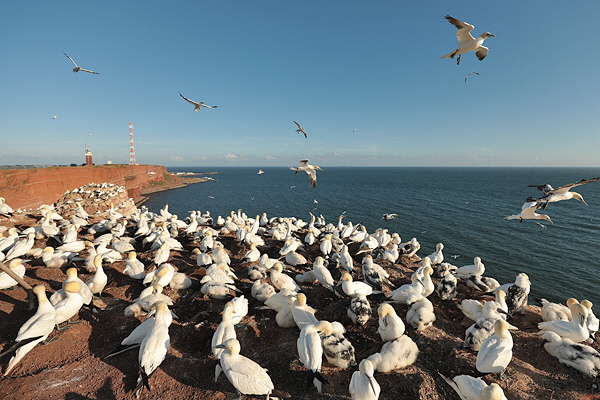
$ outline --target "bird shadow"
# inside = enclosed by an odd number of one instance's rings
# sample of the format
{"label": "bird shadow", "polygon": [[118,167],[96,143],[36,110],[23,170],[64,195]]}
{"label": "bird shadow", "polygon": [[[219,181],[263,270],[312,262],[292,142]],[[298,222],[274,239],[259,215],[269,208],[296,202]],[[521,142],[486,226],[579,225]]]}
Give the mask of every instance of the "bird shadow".
{"label": "bird shadow", "polygon": [[112,379],[110,378],[106,378],[103,384],[96,392],[96,397],[83,396],[77,393],[69,392],[65,394],[64,400],[116,400],[117,398],[114,392],[113,388]]}

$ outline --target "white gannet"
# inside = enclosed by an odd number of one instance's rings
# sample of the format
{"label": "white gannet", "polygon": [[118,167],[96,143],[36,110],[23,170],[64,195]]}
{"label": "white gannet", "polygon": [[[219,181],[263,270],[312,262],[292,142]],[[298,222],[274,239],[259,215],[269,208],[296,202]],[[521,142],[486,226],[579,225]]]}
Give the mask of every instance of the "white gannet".
{"label": "white gannet", "polygon": [[317,278],[313,270],[309,270],[301,274],[297,274],[294,279],[297,283],[302,284],[313,284],[318,282]]}
{"label": "white gannet", "polygon": [[461,310],[466,317],[476,322],[481,316],[482,309],[484,305],[481,301],[473,299],[463,299],[457,307]]}
{"label": "white gannet", "polygon": [[251,296],[259,301],[264,303],[267,299],[274,295],[276,292],[275,288],[267,282],[263,282],[259,279],[255,280],[251,288]]}
{"label": "white gannet", "polygon": [[77,255],[76,253],[60,251],[55,251],[55,249],[49,246],[48,246],[43,249],[41,258],[47,268],[61,268],[70,264],[72,259]]}
{"label": "white gannet", "polygon": [[380,386],[374,378],[374,368],[372,362],[367,359],[363,359],[359,365],[359,371],[354,372],[351,378],[349,386],[349,391],[353,400],[378,400],[381,390]]}
{"label": "white gannet", "polygon": [[326,234],[321,242],[319,247],[321,251],[324,256],[329,256],[332,250],[332,235],[330,234]]}
{"label": "white gannet", "polygon": [[63,51],[63,54],[75,65],[75,69],[74,67],[73,72],[85,71],[86,72],[94,74],[100,74],[96,72],[90,70],[84,69],[77,65],[73,59],[65,53]]}
{"label": "white gannet", "polygon": [[341,267],[345,270],[350,273],[353,272],[354,264],[352,257],[349,252],[348,246],[344,245],[340,253],[340,259],[339,259]]}
{"label": "white gannet", "polygon": [[[21,278],[25,275],[26,269],[25,265],[22,264],[22,259],[16,258],[10,261],[8,268],[19,277]],[[4,271],[0,271],[0,290],[7,289],[17,285],[18,283]]]}
{"label": "white gannet", "polygon": [[302,329],[297,340],[297,348],[300,359],[306,369],[310,371],[307,383],[310,385],[311,379],[320,394],[322,387],[322,383],[327,384],[328,382],[320,373],[321,369],[323,350],[319,333],[322,332],[326,335],[330,335],[333,330],[331,323],[327,321],[318,321],[317,323],[305,325]]}
{"label": "white gannet", "polygon": [[36,294],[38,301],[38,307],[36,313],[23,324],[19,330],[15,341],[15,345],[4,351],[1,355],[3,355],[16,350],[15,354],[10,360],[4,375],[6,376],[25,355],[39,343],[45,340],[54,328],[56,315],[56,311],[47,299],[44,285],[38,285],[33,288],[33,292]]}
{"label": "white gannet", "polygon": [[212,250],[211,254],[212,260],[213,258],[214,263],[224,263],[228,265],[229,265],[231,264],[231,260],[227,252],[223,246],[220,242],[217,242]]}
{"label": "white gannet", "polygon": [[184,96],[180,93],[179,94],[180,96],[187,101],[195,106],[194,111],[198,112],[199,110],[200,112],[201,107],[212,108],[216,108],[219,106],[209,106],[207,105],[202,101],[199,103],[192,100]]}
{"label": "white gannet", "polygon": [[298,129],[294,130],[299,134],[301,133],[304,134],[305,138],[307,138],[307,134],[305,130],[301,126],[298,122],[294,121],[293,121],[297,126]]}
{"label": "white gannet", "polygon": [[66,321],[67,321],[67,326],[72,323],[70,318],[77,314],[84,303],[84,300],[79,293],[81,286],[77,281],[69,281],[64,286],[65,298],[54,305],[56,316],[54,323],[58,330],[63,330],[67,327],[58,328],[58,325]]}
{"label": "white gannet", "polygon": [[165,314],[170,312],[165,302],[159,302],[156,306],[155,321],[140,345],[138,356],[140,377],[139,375],[134,391],[137,397],[145,387],[150,391],[149,376],[155,371],[165,358],[170,345],[170,338],[168,330],[169,327],[166,322]]}
{"label": "white gannet", "polygon": [[541,304],[541,314],[543,321],[551,321],[558,320],[569,321],[571,318],[571,312],[569,308],[569,304],[579,302],[573,298],[568,299],[566,306],[562,304],[549,302],[547,299],[543,298],[537,299],[536,297],[536,301]]}
{"label": "white gannet", "polygon": [[6,202],[4,197],[0,197],[0,215],[4,216],[10,219],[13,215],[14,211]]}
{"label": "white gannet", "polygon": [[576,343],[570,339],[561,337],[556,333],[551,331],[547,331],[542,334],[544,341],[544,347],[548,353],[555,357],[563,364],[576,369],[592,377],[596,377],[600,372],[600,354],[592,347],[585,345]]}
{"label": "white gannet", "polygon": [[332,276],[330,271],[324,265],[324,258],[318,255],[313,264],[313,272],[316,279],[319,283],[330,290],[337,295],[337,292],[335,291],[334,284],[335,282]]}
{"label": "white gannet", "polygon": [[35,233],[29,232],[27,235],[26,239],[17,242],[6,254],[5,260],[8,261],[14,258],[20,257],[28,252],[33,247],[35,239]]}
{"label": "white gannet", "polygon": [[103,255],[99,254],[94,257],[94,264],[96,271],[94,275],[89,280],[85,282],[92,294],[97,294],[101,297],[102,291],[108,282],[108,278],[102,267],[102,261]]}
{"label": "white gannet", "polygon": [[478,371],[485,374],[490,373],[499,373],[503,372],[512,359],[513,338],[508,330],[509,323],[501,319],[495,322],[494,329],[495,333],[483,342],[480,349],[477,354],[476,361],[476,367]]}
{"label": "white gannet", "polygon": [[403,335],[405,331],[405,325],[401,318],[397,314],[392,305],[388,303],[383,303],[378,307],[379,323],[378,332],[384,342],[392,341],[395,340]]}
{"label": "white gannet", "polygon": [[343,369],[347,369],[351,366],[356,366],[354,346],[343,336],[346,330],[342,324],[336,321],[331,322],[332,328],[331,334],[327,335],[323,333],[320,335],[323,349],[323,351],[329,364],[330,364]]}
{"label": "white gannet", "polygon": [[538,323],[538,327],[541,331],[537,334],[542,334],[546,331],[553,331],[563,338],[567,338],[577,343],[588,340],[590,333],[585,323],[588,313],[587,308],[578,303],[573,303],[568,306],[571,312],[572,319],[568,321],[557,320]]}
{"label": "white gannet", "polygon": [[378,294],[383,292],[373,290],[373,287],[366,283],[357,281],[353,281],[352,277],[348,272],[344,272],[340,281],[338,284],[342,286],[344,293],[350,297],[355,297],[360,294],[365,296],[369,296],[371,294]]}
{"label": "white gannet", "polygon": [[366,296],[359,293],[351,299],[350,305],[347,311],[347,315],[355,324],[360,325],[364,325],[368,321],[370,317],[372,312],[370,304]]}
{"label": "white gannet", "polygon": [[515,219],[519,219],[521,223],[526,219],[539,219],[546,220],[553,223],[551,219],[548,215],[544,214],[539,214],[535,212],[537,210],[541,208],[543,209],[546,203],[531,201],[532,202],[527,202],[523,204],[521,213],[519,214],[511,215],[504,218],[510,220]]}
{"label": "white gannet", "polygon": [[310,324],[314,324],[318,322],[318,319],[314,315],[317,310],[307,305],[307,301],[305,293],[298,293],[296,298],[291,304],[291,310],[293,318],[297,326],[301,329],[305,326]]}
{"label": "white gannet", "polygon": [[361,264],[363,276],[364,281],[371,286],[377,291],[382,291],[384,283],[389,286],[393,286],[389,279],[389,273],[383,268],[378,264],[374,263],[372,256],[368,253],[362,260]]}
{"label": "white gannet", "polygon": [[[435,286],[431,278],[432,273],[433,275],[433,270],[429,263],[425,263],[425,264],[418,268],[415,272],[419,279],[423,285],[423,289],[422,296],[427,297],[434,292]],[[428,257],[424,257],[424,261],[428,260]]]}
{"label": "white gannet", "polygon": [[216,346],[225,343],[229,339],[236,338],[236,333],[234,327],[235,324],[233,323],[232,319],[234,311],[234,307],[231,302],[227,302],[224,307],[222,314],[222,320],[215,331],[212,337],[211,344],[211,348],[214,356],[219,359],[221,355],[225,350]]}
{"label": "white gannet", "polygon": [[0,238],[0,252],[2,252],[7,253],[19,240],[18,230],[16,228],[12,227],[8,229],[8,236],[4,237],[5,238]]}
{"label": "white gannet", "polygon": [[256,173],[260,175],[264,174],[264,171],[262,169],[258,169],[260,170]]}
{"label": "white gannet", "polygon": [[466,53],[473,50],[480,61],[486,57],[489,49],[482,45],[485,39],[496,36],[486,31],[476,38],[473,37],[470,32],[474,29],[474,26],[468,23],[461,21],[446,14],[445,18],[458,29],[456,33],[458,41],[458,48],[452,52],[440,57],[443,58],[453,58],[458,55],[457,62],[459,66],[462,54]]}
{"label": "white gannet", "polygon": [[281,290],[285,288],[295,291],[300,291],[300,288],[294,280],[294,279],[287,275],[282,273],[283,269],[283,264],[277,261],[273,266],[270,272],[270,278],[273,285],[276,289]]}
{"label": "white gannet", "polygon": [[88,305],[92,303],[93,295],[88,286],[78,277],[78,273],[76,268],[69,268],[66,272],[67,278],[63,281],[62,288],[58,290],[51,295],[49,299],[51,303],[55,306],[61,301],[66,298],[65,285],[69,282],[77,282],[79,285],[79,295],[83,298],[84,304]]}
{"label": "white gannet", "polygon": [[410,308],[407,312],[406,319],[407,323],[412,326],[415,330],[419,331],[424,329],[432,325],[436,318],[435,315],[433,305],[430,300],[425,297],[421,297],[420,299],[412,303]]}
{"label": "white gannet", "polygon": [[441,300],[451,300],[457,297],[457,278],[451,273],[449,273],[443,277],[438,284],[436,288],[436,292]]}
{"label": "white gannet", "polygon": [[394,213],[389,214],[385,214],[384,212],[382,219],[381,217],[381,220],[388,220],[396,218],[394,217],[399,217],[399,215]]}
{"label": "white gannet", "polygon": [[431,265],[435,265],[440,264],[442,263],[444,259],[443,252],[444,247],[443,243],[437,243],[436,246],[436,251],[431,254],[427,256],[430,260]]}
{"label": "white gannet", "polygon": [[247,251],[245,255],[241,261],[243,263],[253,262],[258,261],[261,256],[260,252],[257,248],[257,245],[254,243],[252,243],[249,250]]}
{"label": "white gannet", "polygon": [[452,387],[462,400],[507,400],[501,387],[497,383],[493,383],[488,386],[481,378],[467,375],[460,375],[456,376],[451,380],[438,372],[445,381]]}
{"label": "white gannet", "polygon": [[208,253],[204,253],[198,248],[194,248],[192,252],[197,255],[197,265],[201,267],[204,266],[213,264],[213,260],[210,254]]}
{"label": "white gannet", "polygon": [[318,166],[314,166],[309,164],[309,158],[304,160],[300,160],[299,167],[290,167],[290,169],[295,171],[296,174],[301,171],[305,171],[308,175],[310,182],[313,187],[317,187],[317,179],[316,170],[323,170]]}
{"label": "white gannet", "polygon": [[528,296],[530,291],[531,283],[528,276],[524,273],[519,273],[516,278],[515,283],[506,289],[507,296],[506,297],[506,303],[508,307],[508,315],[510,316],[517,312],[523,313],[528,303]]}
{"label": "white gannet", "polygon": [[459,268],[455,271],[455,275],[459,278],[463,279],[471,275],[482,275],[485,271],[485,267],[482,262],[480,257],[474,257],[474,264],[464,266]]}
{"label": "white gannet", "polygon": [[400,303],[407,304],[411,303],[417,300],[423,296],[423,283],[415,272],[411,276],[411,283],[403,285],[391,292],[388,296],[391,302],[396,302]]}
{"label": "white gannet", "polygon": [[403,335],[395,340],[384,343],[380,351],[369,356],[367,359],[372,362],[375,370],[383,373],[402,368],[411,365],[416,361],[419,351],[419,350],[415,342],[410,337]]}
{"label": "white gannet", "polygon": [[171,281],[175,272],[174,266],[166,262],[161,264],[156,264],[160,266],[155,270],[147,273],[143,280],[144,285],[152,286],[156,284],[159,284],[164,287],[168,285]]}
{"label": "white gannet", "polygon": [[484,304],[481,311],[481,315],[473,325],[472,325],[466,330],[465,335],[464,346],[468,347],[477,352],[484,340],[491,336],[494,328],[495,322],[502,318],[498,311],[500,307],[500,305],[494,301],[489,301]]}
{"label": "white gannet", "polygon": [[599,328],[600,320],[597,318],[592,310],[593,304],[588,300],[582,300],[580,304],[585,307],[588,311],[588,315],[585,323],[590,333],[590,338],[592,341],[594,337]]}
{"label": "white gannet", "polygon": [[536,187],[544,192],[544,196],[537,199],[529,198],[525,201],[532,202],[539,202],[543,204],[543,209],[546,208],[548,203],[557,201],[568,200],[574,198],[578,200],[587,206],[587,204],[579,193],[570,191],[571,188],[592,182],[599,180],[600,176],[596,178],[589,179],[561,186],[555,189],[548,185],[540,185],[542,186],[530,185],[531,186]]}
{"label": "white gannet", "polygon": [[240,355],[241,346],[237,339],[233,338],[218,346],[225,348],[220,358],[220,366],[230,382],[235,388],[240,397],[247,395],[267,395],[268,400],[271,395],[283,398],[287,398],[291,396],[287,393],[274,389],[274,385],[266,370],[257,363],[247,357]]}
{"label": "white gannet", "polygon": [[123,273],[134,279],[143,279],[145,276],[145,267],[143,263],[137,259],[137,252],[133,251],[129,253],[126,262],[126,266]]}
{"label": "white gannet", "polygon": [[477,75],[481,75],[477,72],[471,72],[469,73],[465,76],[464,81],[466,82],[468,77],[473,74]]}

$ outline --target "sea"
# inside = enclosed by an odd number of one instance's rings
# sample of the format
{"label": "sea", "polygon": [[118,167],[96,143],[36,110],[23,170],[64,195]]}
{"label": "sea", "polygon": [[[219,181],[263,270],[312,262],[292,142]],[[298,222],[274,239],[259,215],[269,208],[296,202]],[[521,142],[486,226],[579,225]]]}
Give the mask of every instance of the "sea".
{"label": "sea", "polygon": [[[378,228],[385,228],[400,235],[403,242],[416,238],[422,244],[418,255],[423,257],[434,252],[437,243],[443,243],[445,260],[458,267],[473,264],[474,257],[480,257],[486,268],[485,275],[496,278],[501,284],[513,282],[518,273],[525,272],[532,282],[530,298],[542,297],[551,301],[564,303],[568,298],[586,299],[600,305],[600,180],[573,188],[582,195],[588,206],[574,199],[549,204],[546,210],[537,211],[549,215],[553,223],[543,220],[506,220],[506,216],[519,213],[528,196],[540,197],[543,193],[528,185],[550,184],[555,187],[600,176],[600,168],[399,167],[323,167],[323,171],[318,171],[318,187],[312,188],[305,172],[295,173],[287,167],[266,167],[263,174],[257,174],[259,169],[254,167],[168,167],[168,172],[207,173],[215,180],[152,194],[144,205],[156,213],[167,204],[170,212],[183,219],[193,210],[209,211],[214,218],[220,215],[224,217],[240,209],[251,218],[266,212],[268,217],[296,217],[309,222],[311,213],[337,225],[339,217],[343,215],[343,222],[361,223],[372,233]],[[382,215],[392,213],[398,214],[398,218],[383,220]]]}

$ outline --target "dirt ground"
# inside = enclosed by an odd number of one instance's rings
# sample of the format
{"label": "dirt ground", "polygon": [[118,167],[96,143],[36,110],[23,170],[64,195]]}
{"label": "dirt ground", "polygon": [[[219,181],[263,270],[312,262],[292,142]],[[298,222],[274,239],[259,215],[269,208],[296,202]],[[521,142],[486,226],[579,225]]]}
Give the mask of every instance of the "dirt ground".
{"label": "dirt ground", "polygon": [[[101,310],[95,315],[83,308],[76,318],[82,322],[63,332],[53,331],[60,340],[47,345],[38,345],[5,377],[0,379],[0,399],[40,399],[91,400],[134,399],[132,392],[138,376],[137,349],[103,360],[141,321],[123,316],[123,311],[144,288],[142,283],[123,274],[125,264],[123,260],[105,268],[110,280],[101,298],[93,303]],[[236,392],[223,374],[214,384],[214,368],[217,363],[211,352],[210,343],[212,335],[221,320],[220,313],[226,300],[205,299],[198,289],[205,269],[197,267],[192,249],[197,246],[180,234],[185,251],[172,253],[169,262],[193,279],[195,285],[181,292],[167,287],[163,292],[173,299],[178,317],[170,327],[171,348],[167,357],[149,379],[151,391],[144,390],[140,399],[228,399]],[[416,342],[420,350],[416,363],[404,369],[374,375],[381,386],[381,399],[411,400],[415,399],[442,400],[459,398],[439,376],[438,371],[449,377],[464,374],[474,375],[476,353],[462,347],[465,330],[472,324],[456,306],[461,299],[481,295],[461,284],[458,299],[442,302],[435,293],[429,297],[434,305],[437,319],[432,327],[418,333],[408,326],[405,333]],[[279,328],[274,320],[275,312],[271,310],[255,310],[260,303],[251,297],[247,268],[239,263],[247,249],[230,236],[219,237],[232,257],[232,267],[241,281],[236,285],[250,301],[250,313],[235,327],[242,353],[268,369],[276,388],[290,393],[294,399],[351,399],[347,386],[354,370],[341,370],[323,362],[323,374],[329,381],[320,394],[306,384],[307,372],[298,360],[296,346],[299,330]],[[487,383],[498,382],[508,399],[600,400],[595,390],[597,381],[561,364],[544,350],[535,325],[541,320],[539,307],[529,306],[524,315],[517,315],[509,321],[520,329],[513,332],[514,354],[503,379],[489,374],[484,379]],[[338,320],[347,328],[346,337],[354,344],[357,362],[380,350],[382,343],[377,331],[377,307],[386,299],[384,295],[368,296],[374,313],[365,326],[354,326],[345,313],[351,299],[335,297],[329,290],[317,285],[304,285],[301,290],[307,295],[308,303],[318,310],[317,319]],[[26,291],[20,289],[0,291],[0,350],[10,345],[20,327],[35,311],[28,308]],[[44,284],[49,294],[60,288],[65,276],[65,269],[47,269],[40,259],[32,259],[27,265],[26,281],[32,285]],[[392,282],[397,286],[409,282],[415,260],[400,259],[397,264],[381,263],[391,275]],[[0,226],[23,228],[38,224],[39,215],[33,213],[0,220]],[[283,243],[268,240],[261,251],[276,259]],[[318,245],[312,245],[305,254],[311,263],[319,253]],[[54,240],[37,240],[34,247],[55,246]],[[154,253],[141,253],[140,259],[148,266]],[[80,276],[84,281],[91,276],[78,261]],[[404,319],[408,306],[394,305],[399,315]],[[290,267],[293,275],[311,267],[306,265],[305,269]],[[2,372],[8,362],[8,356],[0,360]],[[340,271],[332,271],[334,278],[340,278]],[[134,227],[129,226],[128,233],[133,237]],[[93,239],[91,235],[82,232],[81,236]],[[354,258],[360,266],[361,255]],[[357,249],[350,246],[351,255]]]}

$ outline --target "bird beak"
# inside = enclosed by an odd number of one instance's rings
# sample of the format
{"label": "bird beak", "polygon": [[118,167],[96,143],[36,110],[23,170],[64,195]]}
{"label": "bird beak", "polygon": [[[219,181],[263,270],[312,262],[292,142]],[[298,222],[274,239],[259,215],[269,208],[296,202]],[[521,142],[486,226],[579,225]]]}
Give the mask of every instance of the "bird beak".
{"label": "bird beak", "polygon": [[219,344],[214,347],[219,348],[223,348],[224,350],[225,346],[224,344]]}
{"label": "bird beak", "polygon": [[580,200],[584,205],[588,206],[588,205],[583,198],[579,198],[578,200]]}

